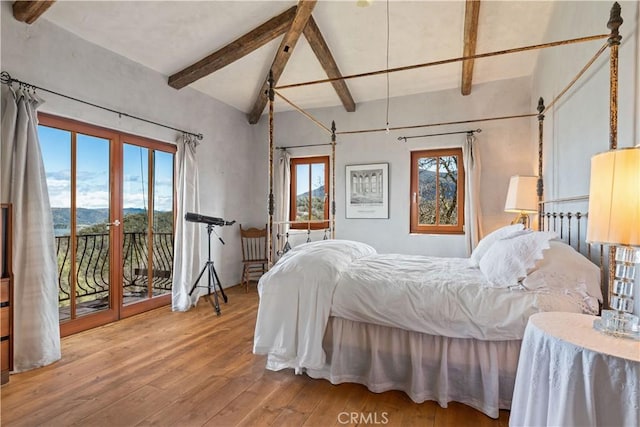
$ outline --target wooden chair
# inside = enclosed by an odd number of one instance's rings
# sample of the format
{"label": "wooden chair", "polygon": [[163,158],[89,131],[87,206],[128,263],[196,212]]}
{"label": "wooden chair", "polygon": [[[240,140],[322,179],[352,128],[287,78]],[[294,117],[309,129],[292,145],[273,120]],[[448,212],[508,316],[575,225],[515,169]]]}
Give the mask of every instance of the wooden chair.
{"label": "wooden chair", "polygon": [[249,288],[249,281],[259,279],[267,270],[268,259],[267,258],[267,228],[260,229],[256,228],[243,229],[241,224],[240,227],[241,241],[243,260],[243,265],[242,284],[244,284],[247,292]]}

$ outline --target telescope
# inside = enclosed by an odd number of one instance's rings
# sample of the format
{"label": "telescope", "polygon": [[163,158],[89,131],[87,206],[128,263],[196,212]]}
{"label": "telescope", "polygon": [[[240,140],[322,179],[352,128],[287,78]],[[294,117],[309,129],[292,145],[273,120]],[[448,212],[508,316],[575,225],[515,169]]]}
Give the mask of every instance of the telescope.
{"label": "telescope", "polygon": [[[208,291],[205,297],[211,304],[215,310],[217,315],[220,315],[220,307],[218,297],[218,291],[219,290],[225,303],[229,300],[225,294],[211,258],[211,233],[217,234],[213,229],[214,226],[223,226],[232,225],[237,221],[227,221],[221,218],[202,215],[190,212],[185,213],[185,221],[203,223],[207,224],[208,242],[208,259],[189,292],[190,297],[197,287],[205,287]],[[207,271],[207,286],[197,286],[205,271]],[[218,236],[218,238],[223,245],[226,243]],[[213,293],[214,301],[209,297]],[[216,290],[217,285],[218,290]]]}
{"label": "telescope", "polygon": [[227,221],[221,218],[202,215],[190,212],[187,212],[185,216],[185,220],[191,222],[197,222],[215,226],[227,226],[232,225],[236,222],[235,220],[231,221]]}

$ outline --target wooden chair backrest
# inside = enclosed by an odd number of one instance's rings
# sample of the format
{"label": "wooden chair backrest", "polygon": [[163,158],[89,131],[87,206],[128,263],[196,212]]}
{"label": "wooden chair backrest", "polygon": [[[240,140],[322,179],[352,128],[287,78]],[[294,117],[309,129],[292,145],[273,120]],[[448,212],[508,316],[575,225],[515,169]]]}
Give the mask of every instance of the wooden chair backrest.
{"label": "wooden chair backrest", "polygon": [[241,224],[240,226],[241,242],[243,258],[243,261],[248,261],[267,260],[267,231],[266,224],[264,229],[253,228],[243,229]]}

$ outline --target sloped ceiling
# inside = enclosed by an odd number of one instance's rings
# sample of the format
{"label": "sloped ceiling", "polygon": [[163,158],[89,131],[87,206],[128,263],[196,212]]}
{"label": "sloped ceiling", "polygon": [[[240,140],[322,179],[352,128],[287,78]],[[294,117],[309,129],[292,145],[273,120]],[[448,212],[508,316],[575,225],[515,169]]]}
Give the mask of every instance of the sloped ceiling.
{"label": "sloped ceiling", "polygon": [[[80,37],[148,67],[168,77],[224,46],[297,3],[293,1],[104,1],[57,1],[42,17]],[[389,67],[403,66],[462,56],[465,1],[411,1],[389,0]],[[372,0],[367,7],[358,7],[356,0],[342,1],[319,0],[312,14],[344,76],[387,68],[387,1]],[[484,53],[551,41],[543,40],[553,7],[553,2],[533,1],[481,1],[476,53]],[[281,36],[235,62],[191,84],[196,89],[244,112],[250,111],[280,43]],[[431,91],[460,87],[462,64],[452,64],[390,74],[390,96],[394,97]],[[531,75],[538,54],[534,51],[476,60],[473,77],[474,84]],[[326,78],[323,70],[306,40],[301,36],[278,84],[286,84]],[[286,89],[281,92],[304,109],[342,105],[329,83],[299,88]],[[386,76],[376,76],[350,80],[346,83],[356,103],[386,98]],[[289,109],[287,104],[280,102],[277,110]]]}

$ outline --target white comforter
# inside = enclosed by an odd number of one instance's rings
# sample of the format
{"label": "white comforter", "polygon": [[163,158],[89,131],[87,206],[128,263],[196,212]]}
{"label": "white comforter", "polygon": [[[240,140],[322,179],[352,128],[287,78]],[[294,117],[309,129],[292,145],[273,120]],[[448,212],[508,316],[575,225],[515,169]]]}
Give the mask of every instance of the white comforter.
{"label": "white comforter", "polygon": [[486,280],[478,268],[472,267],[467,259],[396,255],[379,255],[368,245],[349,241],[330,240],[298,246],[283,256],[259,282],[260,301],[254,339],[254,354],[268,354],[267,368],[274,370],[293,368],[299,373],[303,368],[320,369],[326,364],[322,344],[325,328],[330,315],[352,320],[457,338],[474,338],[482,340],[506,340],[521,339],[529,316],[544,307],[544,311],[569,311],[580,312],[580,308],[569,299],[540,293],[485,287]]}

